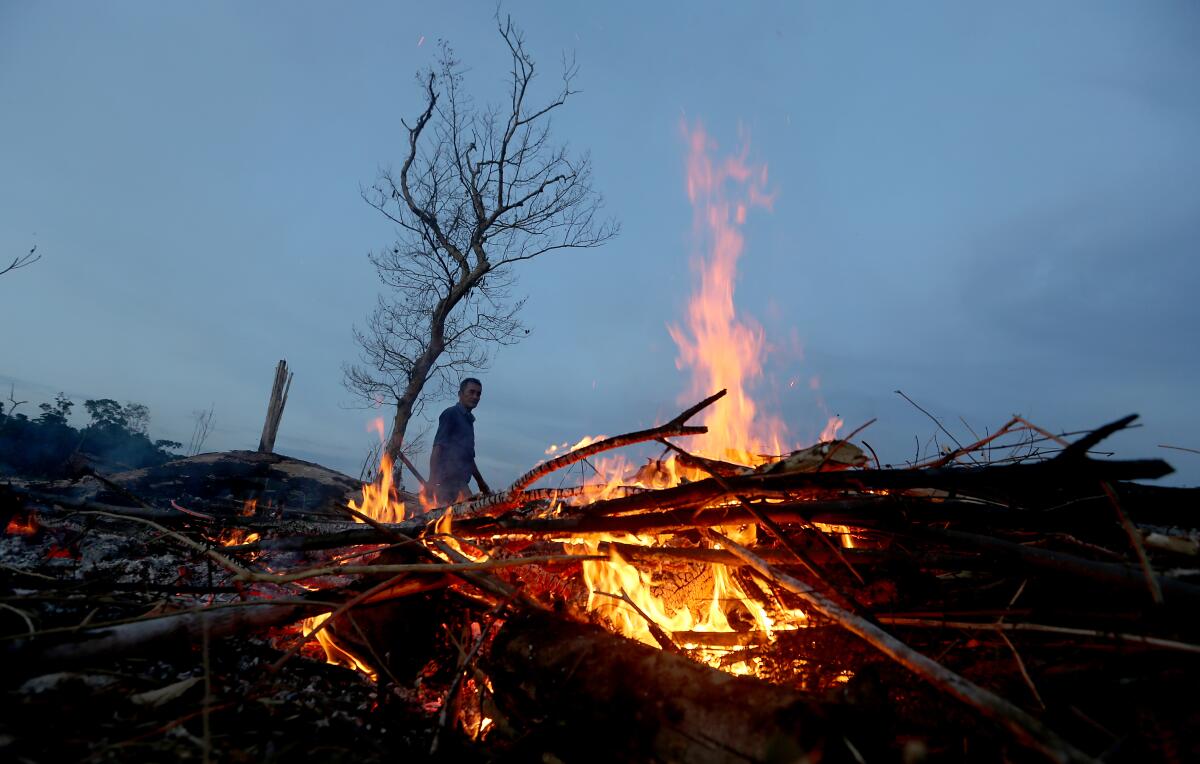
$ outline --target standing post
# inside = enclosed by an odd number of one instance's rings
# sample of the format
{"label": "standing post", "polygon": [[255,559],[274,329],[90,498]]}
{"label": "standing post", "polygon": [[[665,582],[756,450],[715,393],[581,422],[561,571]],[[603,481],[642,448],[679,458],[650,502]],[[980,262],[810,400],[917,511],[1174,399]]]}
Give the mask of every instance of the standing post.
{"label": "standing post", "polygon": [[292,379],[294,375],[288,372],[286,360],[280,360],[277,366],[266,418],[258,449],[259,453],[272,453],[279,425]]}

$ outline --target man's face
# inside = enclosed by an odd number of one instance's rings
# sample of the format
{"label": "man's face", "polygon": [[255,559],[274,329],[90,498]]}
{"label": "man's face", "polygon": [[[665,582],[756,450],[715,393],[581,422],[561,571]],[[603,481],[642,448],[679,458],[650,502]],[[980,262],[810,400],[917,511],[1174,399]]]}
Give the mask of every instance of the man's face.
{"label": "man's face", "polygon": [[462,405],[469,410],[474,409],[478,404],[480,400],[482,392],[481,385],[474,383],[469,383],[460,390],[459,396],[459,400]]}

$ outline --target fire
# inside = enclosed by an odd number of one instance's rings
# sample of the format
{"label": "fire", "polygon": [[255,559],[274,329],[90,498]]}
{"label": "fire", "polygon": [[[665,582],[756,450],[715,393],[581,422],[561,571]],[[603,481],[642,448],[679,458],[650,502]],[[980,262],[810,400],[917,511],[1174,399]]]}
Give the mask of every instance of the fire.
{"label": "fire", "polygon": [[[393,484],[393,462],[389,455],[384,453],[381,458],[378,478],[375,482],[363,484],[362,489],[363,498],[361,503],[350,500],[347,505],[352,509],[382,523],[402,522],[406,516],[406,508]],[[355,516],[355,521],[360,523],[364,522]]]}
{"label": "fire", "polygon": [[[687,327],[667,327],[679,350],[676,366],[692,370],[691,386],[680,399],[691,402],[724,388],[729,392],[721,405],[705,410],[706,434],[688,440],[688,449],[703,456],[753,467],[766,461],[764,454],[784,454],[788,435],[780,420],[760,414],[748,388],[762,376],[766,345],[763,329],[752,321],[738,317],[733,298],[737,263],[744,250],[743,226],[752,207],[771,207],[773,199],[767,189],[767,166],[747,163],[746,152],[717,161],[709,154],[714,144],[701,127],[685,129],[688,145],[687,192],[694,209],[694,234],[701,253],[693,262],[700,282],[687,307]],[[619,633],[651,645],[659,644],[648,620],[665,633],[728,632],[752,628],[769,640],[779,630],[806,626],[806,615],[798,610],[768,612],[757,597],[749,596],[725,565],[712,565],[709,595],[670,607],[654,591],[657,581],[613,551],[608,562],[584,562],[582,566],[589,593],[588,608],[602,614]],[[674,457],[663,462],[654,460],[637,470],[634,481],[646,487],[660,488],[680,481]],[[755,668],[747,662],[731,663],[716,650],[701,650],[699,657],[734,673],[751,673]],[[741,543],[754,544],[755,529],[751,527],[721,529]],[[662,544],[667,538],[628,537],[616,540],[647,546]],[[831,421],[821,439],[832,439],[842,421]],[[597,553],[599,540],[573,545]],[[599,469],[607,475],[622,475],[626,470]],[[736,624],[730,620],[735,609],[741,614]]]}
{"label": "fire", "polygon": [[315,631],[316,638],[323,649],[328,663],[359,671],[370,677],[372,681],[377,680],[377,674],[371,667],[358,660],[355,656],[338,646],[334,641],[327,628],[318,629],[331,615],[326,613],[304,620],[302,626],[302,636],[308,639]]}
{"label": "fire", "polygon": [[[751,209],[772,207],[766,166],[747,162],[747,152],[717,160],[710,155],[715,145],[702,128],[688,129],[687,192],[693,206],[698,286],[688,305],[686,325],[667,327],[678,348],[677,367],[691,370],[691,387],[680,397],[690,403],[723,388],[726,398],[703,413],[707,434],[687,440],[687,449],[699,455],[752,468],[772,460],[771,456],[793,452],[786,429],[778,418],[761,413],[749,391],[762,376],[767,345],[763,329],[752,320],[738,316],[734,303],[735,268],[746,247],[742,231]],[[682,583],[633,564],[618,553],[615,543],[652,546],[686,543],[672,536],[592,535],[561,539],[569,552],[597,555],[604,541],[612,542],[607,561],[581,561],[588,607],[619,633],[655,647],[669,640],[710,664],[732,673],[756,673],[756,659],[730,654],[750,644],[773,641],[780,631],[807,627],[807,615],[800,609],[789,609],[759,581],[722,564],[693,564],[690,572],[701,571]],[[659,489],[708,476],[696,468],[679,464],[673,455],[636,466],[618,456],[592,459],[582,463],[584,491],[580,495],[585,502],[608,498],[631,486]],[[398,522],[407,514],[392,483],[392,463],[385,453],[376,483],[362,485],[362,503],[348,502],[351,508],[381,522]],[[487,553],[451,538],[453,518],[448,508],[427,530],[473,561],[488,559]],[[373,670],[336,645],[325,630],[315,632],[329,662],[354,668],[375,677]],[[544,450],[549,459],[603,439],[599,436],[552,444]],[[747,546],[755,544],[755,525],[721,528],[721,533]],[[821,435],[821,442],[833,441],[844,422],[831,416]],[[849,527],[831,526],[822,530],[840,535],[844,546],[854,546]],[[304,636],[312,635],[328,616],[306,620]],[[698,639],[703,632],[737,633],[733,639]],[[815,390],[820,384],[814,375],[808,385]]]}
{"label": "fire", "polygon": [[720,389],[729,390],[725,400],[705,413],[708,433],[689,441],[689,449],[704,456],[751,465],[762,463],[761,453],[782,453],[787,431],[777,418],[760,416],[748,389],[762,374],[766,338],[759,324],[737,316],[733,297],[737,264],[745,248],[741,229],[752,206],[770,207],[774,201],[767,191],[767,166],[747,163],[745,151],[716,162],[708,153],[715,145],[700,126],[689,132],[684,126],[689,149],[687,161],[687,194],[693,206],[693,235],[702,252],[693,258],[693,268],[698,271],[699,284],[687,307],[687,327],[667,327],[679,350],[676,367],[692,369],[692,383],[680,400],[696,401]]}
{"label": "fire", "polygon": [[252,532],[242,528],[231,528],[223,530],[217,538],[217,542],[222,546],[234,546],[252,543],[259,540],[260,536],[259,532]]}
{"label": "fire", "polygon": [[17,535],[30,536],[36,534],[39,529],[36,517],[32,512],[26,515],[14,514],[9,521],[5,528],[5,535]]}

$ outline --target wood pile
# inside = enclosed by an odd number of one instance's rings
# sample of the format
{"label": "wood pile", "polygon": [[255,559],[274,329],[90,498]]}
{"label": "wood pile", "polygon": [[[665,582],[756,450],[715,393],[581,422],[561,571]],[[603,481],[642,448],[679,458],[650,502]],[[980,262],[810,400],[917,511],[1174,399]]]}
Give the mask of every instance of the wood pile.
{"label": "wood pile", "polygon": [[[5,662],[0,751],[9,760],[161,761],[168,756],[240,761],[430,758],[523,761],[1185,761],[1200,758],[1200,704],[1191,698],[1200,670],[1199,490],[1148,486],[1171,469],[1164,461],[1097,459],[1096,446],[1132,421],[1130,417],[1066,441],[1017,418],[986,438],[901,470],[871,463],[850,437],[748,467],[688,454],[685,437],[705,430],[688,422],[720,393],[659,427],[602,440],[539,465],[502,492],[388,524],[343,503],[345,480],[332,480],[321,501],[276,477],[269,512],[247,502],[265,457],[276,471],[315,474],[273,454],[167,465],[157,476],[85,476],[68,485],[14,481],[0,490],[0,652]],[[742,592],[721,602],[730,625],[722,631],[680,630],[658,622],[625,590],[588,592],[586,565],[629,565],[672,609],[696,608],[696,588],[723,568]],[[655,460],[639,471],[639,486],[538,488],[537,480],[605,451],[638,443],[657,443],[692,479],[667,487],[647,477],[665,468]],[[647,628],[648,645],[615,634],[613,612]]]}

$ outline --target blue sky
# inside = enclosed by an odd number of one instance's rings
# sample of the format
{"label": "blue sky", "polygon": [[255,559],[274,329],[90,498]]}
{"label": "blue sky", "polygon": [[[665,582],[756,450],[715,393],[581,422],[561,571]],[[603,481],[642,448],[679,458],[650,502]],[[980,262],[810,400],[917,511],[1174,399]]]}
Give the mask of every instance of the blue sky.
{"label": "blue sky", "polygon": [[[601,249],[552,255],[528,264],[519,277],[531,334],[487,369],[477,428],[481,470],[497,486],[539,460],[547,444],[636,429],[677,414],[686,385],[666,326],[680,321],[693,284],[681,121],[700,122],[728,153],[747,138],[750,158],[768,166],[776,204],[750,213],[736,296],[739,310],[762,324],[773,347],[759,401],[787,421],[798,444],[819,432],[827,411],[855,425],[879,417],[865,435],[886,462],[903,463],[936,427],[892,391],[901,388],[965,439],[1018,413],[1052,430],[1083,430],[1136,411],[1145,425],[1110,440],[1121,458],[1165,457],[1179,470],[1169,483],[1200,484],[1200,455],[1161,449],[1159,443],[1200,449],[1195,342],[1200,277],[1200,7],[1192,3],[613,3],[506,2],[551,88],[563,53],[576,55],[581,92],[555,120],[556,136],[593,156],[596,185],[623,234]],[[150,405],[152,436],[188,440],[194,410],[216,406],[209,449],[255,448],[277,359],[286,358],[296,375],[276,450],[356,474],[371,440],[370,418],[341,386],[341,365],[356,358],[350,327],[365,321],[379,288],[366,254],[391,242],[392,227],[358,197],[380,168],[402,160],[402,119],[421,110],[413,75],[434,60],[437,38],[447,38],[470,70],[469,87],[483,101],[501,93],[507,64],[488,3],[44,3],[4,0],[0,15],[0,252],[6,262],[37,244],[42,261],[0,279],[0,383],[33,406],[61,389],[77,400],[105,396]],[[818,376],[820,391],[786,382]],[[450,399],[429,403],[433,417]]]}

